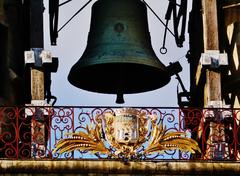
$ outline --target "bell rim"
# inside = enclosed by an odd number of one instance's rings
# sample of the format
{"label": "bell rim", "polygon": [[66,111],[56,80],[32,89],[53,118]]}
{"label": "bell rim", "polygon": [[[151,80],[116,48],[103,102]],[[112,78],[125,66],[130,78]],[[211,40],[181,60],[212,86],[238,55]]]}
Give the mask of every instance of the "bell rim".
{"label": "bell rim", "polygon": [[[89,66],[82,68],[78,68],[75,64],[71,69],[68,76],[68,81],[74,86],[80,89],[92,92],[108,94],[116,94],[120,93],[125,94],[133,94],[146,92],[156,90],[166,85],[170,82],[171,78],[170,74],[168,72],[165,68],[153,67],[153,66],[129,63],[125,64],[121,63],[123,71],[125,70],[128,77],[124,76],[119,80],[119,75],[110,74],[106,75],[107,79],[104,79],[105,76],[98,74],[99,70],[105,70],[108,68],[114,67],[116,64],[119,68],[119,63],[109,63],[107,64],[98,64]],[[133,65],[140,70],[139,73],[132,74],[132,76],[128,74],[130,69]],[[126,85],[131,84],[131,86],[122,89],[118,89],[117,83],[121,88],[121,84]],[[139,74],[144,78],[142,79],[140,78],[134,79],[134,77]],[[107,88],[102,87],[110,87],[115,85],[115,89]],[[94,75],[90,74],[91,72],[95,74],[97,78],[94,78]],[[140,73],[143,69],[146,73]],[[127,65],[128,69],[123,67]],[[161,82],[156,80],[161,79]],[[123,79],[126,77],[127,81]],[[111,79],[108,77],[111,76]],[[99,78],[102,77],[102,80]]]}

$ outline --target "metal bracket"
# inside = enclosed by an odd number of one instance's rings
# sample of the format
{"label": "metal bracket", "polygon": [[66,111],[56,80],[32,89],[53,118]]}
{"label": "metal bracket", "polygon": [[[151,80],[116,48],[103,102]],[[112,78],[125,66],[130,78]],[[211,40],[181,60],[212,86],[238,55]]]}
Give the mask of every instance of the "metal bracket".
{"label": "metal bracket", "polygon": [[222,65],[228,65],[228,57],[226,53],[220,53],[219,50],[207,50],[206,52],[201,54],[200,63],[201,65],[205,65],[208,66],[208,65],[212,68],[218,68]]}
{"label": "metal bracket", "polygon": [[190,92],[185,91],[183,92],[179,92],[177,93],[178,105],[181,107],[189,107],[190,105]]}
{"label": "metal bracket", "polygon": [[[203,113],[204,115],[204,121],[206,120],[211,121],[218,120],[222,120],[232,117],[232,112],[230,109],[229,111],[230,105],[226,105],[221,101],[209,101],[207,107],[211,109],[206,109],[205,109]],[[219,110],[212,109],[213,108],[219,108]]]}
{"label": "metal bracket", "polygon": [[[28,107],[30,108],[25,108],[25,116],[33,116],[33,114],[36,114],[49,115],[49,112],[51,105],[45,102],[47,101],[44,100],[33,100],[32,99],[31,104],[26,104],[26,107],[30,106]],[[50,108],[45,108],[48,107]],[[41,108],[42,107],[44,108]]]}
{"label": "metal bracket", "polygon": [[222,108],[223,106],[223,102],[221,101],[209,101],[207,106],[209,107],[207,108]]}
{"label": "metal bracket", "polygon": [[39,67],[43,67],[41,66],[45,63],[50,63],[54,62],[52,60],[52,56],[50,51],[44,50],[41,48],[31,48],[31,51],[26,51],[24,52],[25,64],[34,64],[34,66]]}

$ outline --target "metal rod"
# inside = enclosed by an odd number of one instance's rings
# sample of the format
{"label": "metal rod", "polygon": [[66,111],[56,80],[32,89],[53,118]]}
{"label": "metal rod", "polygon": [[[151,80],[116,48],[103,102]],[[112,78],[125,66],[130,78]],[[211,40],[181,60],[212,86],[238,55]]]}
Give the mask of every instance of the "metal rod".
{"label": "metal rod", "polygon": [[59,3],[59,7],[68,3],[72,1],[73,0],[68,0],[64,2],[60,4]]}
{"label": "metal rod", "polygon": [[144,0],[142,0],[142,1],[150,10],[155,16],[165,27],[171,34],[175,37],[174,33],[167,27],[169,26],[166,26],[166,25],[161,19],[154,11]]}
{"label": "metal rod", "polygon": [[[176,79],[178,80],[183,91],[183,92],[187,94],[188,92],[185,87],[181,79],[181,78],[178,73],[174,74],[176,75]],[[190,98],[191,97],[187,96],[187,99],[190,100]]]}
{"label": "metal rod", "polygon": [[86,4],[81,7],[70,19],[57,31],[60,32],[70,21],[84,9],[92,0],[89,0]]}
{"label": "metal rod", "polygon": [[[165,28],[164,34],[162,47],[160,49],[160,53],[162,54],[166,54],[167,52],[167,48],[165,46],[166,42],[167,28]],[[166,21],[166,26],[168,26],[168,24],[169,20]]]}
{"label": "metal rod", "polygon": [[[181,5],[175,2],[174,3],[175,5],[179,7],[181,6]],[[172,3],[173,0],[170,0],[168,1]]]}
{"label": "metal rod", "polygon": [[223,10],[224,9],[235,7],[240,6],[240,3],[235,3],[237,4],[226,5],[228,6],[223,6]]}

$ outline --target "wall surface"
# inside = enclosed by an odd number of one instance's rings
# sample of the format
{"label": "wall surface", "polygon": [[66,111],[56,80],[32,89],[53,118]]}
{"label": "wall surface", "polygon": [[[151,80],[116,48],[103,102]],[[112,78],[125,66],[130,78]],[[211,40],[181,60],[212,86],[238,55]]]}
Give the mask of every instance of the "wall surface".
{"label": "wall surface", "polygon": [[33,161],[28,160],[24,161],[0,160],[0,170],[5,174],[24,174],[29,175],[40,174],[63,175],[67,174],[88,175],[114,175],[118,174],[125,175],[236,175],[240,173],[240,164],[236,162],[210,162],[198,161],[194,162],[186,161],[163,161],[153,162],[149,161],[141,162],[129,162],[125,163],[121,161],[91,161],[87,160],[83,161],[49,161],[51,160]]}

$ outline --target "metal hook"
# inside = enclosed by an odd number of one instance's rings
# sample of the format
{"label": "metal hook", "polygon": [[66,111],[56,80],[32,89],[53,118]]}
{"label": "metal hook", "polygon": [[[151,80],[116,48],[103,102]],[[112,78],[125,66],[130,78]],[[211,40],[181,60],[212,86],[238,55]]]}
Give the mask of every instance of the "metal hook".
{"label": "metal hook", "polygon": [[167,52],[167,48],[164,46],[163,45],[160,49],[160,53],[162,54],[166,54]]}

